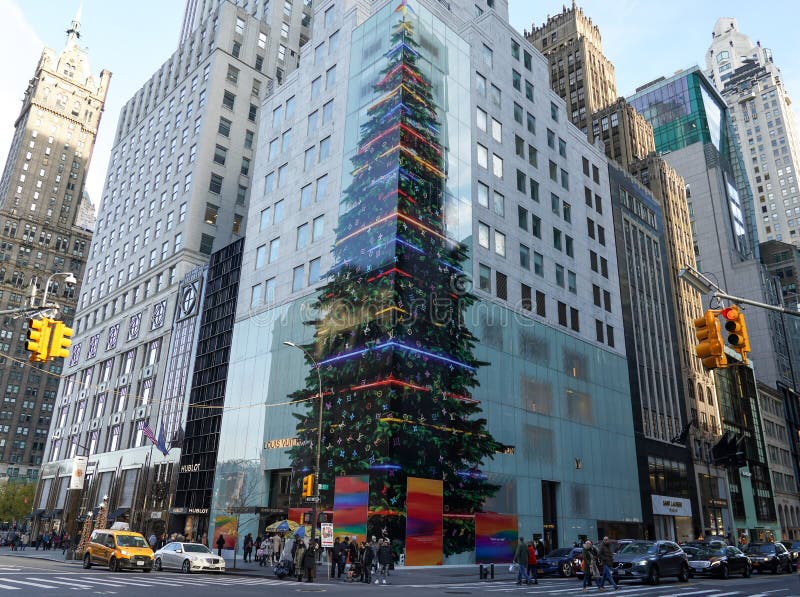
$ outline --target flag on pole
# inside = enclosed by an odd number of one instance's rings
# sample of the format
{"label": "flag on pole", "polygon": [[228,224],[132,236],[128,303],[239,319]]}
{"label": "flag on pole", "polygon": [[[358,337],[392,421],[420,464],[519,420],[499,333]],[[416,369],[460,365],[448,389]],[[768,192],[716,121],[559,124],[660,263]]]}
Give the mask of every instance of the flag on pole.
{"label": "flag on pole", "polygon": [[164,427],[162,423],[159,433],[158,438],[156,445],[157,449],[165,456],[168,456],[169,450],[166,446]]}
{"label": "flag on pole", "polygon": [[148,438],[152,443],[157,445],[157,440],[154,432],[147,421],[141,421],[139,427],[142,432],[144,436]]}

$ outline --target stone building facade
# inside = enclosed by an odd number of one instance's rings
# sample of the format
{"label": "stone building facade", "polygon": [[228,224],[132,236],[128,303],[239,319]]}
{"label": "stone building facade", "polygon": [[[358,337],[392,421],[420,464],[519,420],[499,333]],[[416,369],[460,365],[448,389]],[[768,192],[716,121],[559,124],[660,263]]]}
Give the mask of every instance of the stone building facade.
{"label": "stone building facade", "polygon": [[[60,304],[59,318],[70,326],[75,316],[79,288],[83,278],[95,223],[94,210],[83,190],[111,76],[110,72],[103,70],[98,77],[91,73],[88,51],[80,46],[80,17],[76,16],[69,27],[66,45],[60,53],[45,47],[26,90],[0,185],[0,309],[13,311],[29,305],[31,287],[35,286],[41,301],[48,278],[52,280],[47,290],[48,301]],[[39,364],[29,364],[26,343],[27,317],[6,312],[3,317],[0,364],[0,380],[5,388],[3,403],[0,407],[0,477],[35,479],[45,456],[45,444],[57,404],[57,391],[63,364],[61,359]],[[79,280],[78,286],[64,283],[69,271]]]}

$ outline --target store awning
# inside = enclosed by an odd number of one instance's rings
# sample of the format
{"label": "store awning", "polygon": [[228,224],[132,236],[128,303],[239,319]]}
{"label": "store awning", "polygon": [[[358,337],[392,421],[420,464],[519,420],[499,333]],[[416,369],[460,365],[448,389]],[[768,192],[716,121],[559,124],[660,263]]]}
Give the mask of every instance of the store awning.
{"label": "store awning", "polygon": [[40,516],[45,510],[45,509],[41,508],[43,509],[36,509],[26,516],[25,519],[29,520],[34,519]]}
{"label": "store awning", "polygon": [[55,509],[50,511],[49,511],[44,514],[40,517],[43,520],[49,520],[59,518],[63,512],[63,509]]}
{"label": "store awning", "polygon": [[126,507],[124,508],[118,508],[109,514],[107,518],[109,520],[115,520],[123,516],[129,512],[130,508]]}

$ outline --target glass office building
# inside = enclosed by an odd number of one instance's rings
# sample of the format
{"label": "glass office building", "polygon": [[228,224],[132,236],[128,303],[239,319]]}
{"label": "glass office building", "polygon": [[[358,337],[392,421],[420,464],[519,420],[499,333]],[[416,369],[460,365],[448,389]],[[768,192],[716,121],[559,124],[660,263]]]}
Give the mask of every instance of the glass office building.
{"label": "glass office building", "polygon": [[[285,341],[306,345],[320,364],[324,398],[322,479],[329,486],[334,473],[379,475],[378,466],[401,466],[420,476],[445,478],[444,517],[470,518],[475,509],[518,516],[519,533],[540,535],[548,548],[569,544],[583,536],[640,534],[641,512],[627,365],[622,347],[599,345],[566,328],[567,312],[578,322],[577,310],[564,308],[562,328],[533,316],[530,303],[507,305],[478,294],[478,301],[444,305],[464,324],[440,329],[425,311],[441,283],[462,294],[474,268],[474,203],[477,190],[473,135],[475,58],[468,25],[437,2],[392,1],[375,10],[366,20],[355,10],[320,19],[308,49],[308,69],[300,68],[263,108],[274,116],[263,120],[265,150],[255,168],[265,181],[263,194],[251,206],[236,324],[233,334],[208,535],[259,533],[271,520],[308,511],[299,496],[300,480],[313,468],[315,440],[311,427],[318,379],[301,352],[284,346]],[[278,235],[301,230],[316,209],[332,216],[318,250],[296,242],[295,252],[274,263],[275,277],[251,274]],[[320,159],[301,149],[297,176],[280,185],[281,168],[294,162],[269,149],[282,135],[302,129],[309,149],[326,140],[333,146],[324,153],[332,156],[324,174],[317,171]],[[447,499],[450,469],[494,487],[472,511]],[[438,431],[460,429],[458,400],[469,402],[468,419],[481,438],[447,444]],[[396,95],[381,86],[396,73],[391,66],[396,51],[415,57],[407,64],[397,63],[407,105],[381,105]],[[319,72],[324,79],[336,57],[336,76],[347,81],[346,94],[314,96]],[[415,325],[378,319],[369,298],[394,311],[420,309]],[[483,443],[480,462],[457,456],[467,468],[451,469],[446,461],[469,444]],[[342,302],[347,293],[358,308],[332,323],[326,301],[334,297]],[[320,250],[327,282],[320,288],[305,257],[306,251]],[[320,122],[329,96],[346,116],[320,129]],[[397,48],[404,19],[413,24],[414,44]],[[334,516],[331,486],[322,490],[322,517]],[[474,562],[471,549],[452,549],[448,562]],[[311,91],[307,118],[293,98]],[[320,180],[333,172],[338,179],[320,195]],[[603,160],[584,140],[572,148]],[[300,209],[282,208],[283,197],[298,199]],[[463,258],[447,252],[460,242],[468,251]],[[555,94],[544,109],[549,117],[558,111]],[[387,287],[377,294],[366,292],[375,279]],[[437,427],[437,434],[411,436],[424,426]],[[375,409],[392,413],[376,418],[388,428],[371,424]],[[337,48],[314,51],[336,35]],[[287,279],[288,300],[279,300],[282,279]],[[476,338],[473,348],[462,342],[468,330]],[[497,54],[509,48],[508,37],[497,43]],[[315,200],[303,204],[307,188],[313,187]],[[425,96],[420,78],[430,83],[430,97]],[[550,94],[542,67],[542,89]],[[573,177],[580,181],[580,156]],[[414,306],[414,292],[424,299]],[[316,8],[327,15],[327,3]]]}

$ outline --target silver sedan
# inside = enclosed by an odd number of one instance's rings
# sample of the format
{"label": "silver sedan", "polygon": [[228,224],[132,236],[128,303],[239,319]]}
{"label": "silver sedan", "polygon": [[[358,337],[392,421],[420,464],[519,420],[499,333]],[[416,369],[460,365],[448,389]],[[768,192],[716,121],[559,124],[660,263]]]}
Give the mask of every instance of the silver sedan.
{"label": "silver sedan", "polygon": [[225,560],[221,557],[215,555],[204,545],[196,543],[176,542],[171,542],[155,552],[154,557],[154,568],[159,571],[163,569],[175,569],[187,574],[194,572],[212,571],[218,573],[225,573]]}

